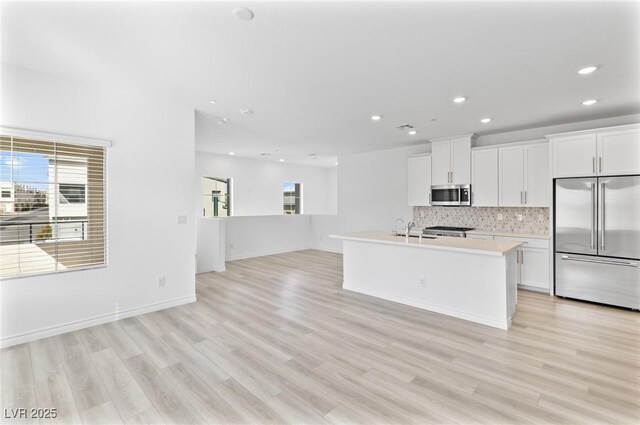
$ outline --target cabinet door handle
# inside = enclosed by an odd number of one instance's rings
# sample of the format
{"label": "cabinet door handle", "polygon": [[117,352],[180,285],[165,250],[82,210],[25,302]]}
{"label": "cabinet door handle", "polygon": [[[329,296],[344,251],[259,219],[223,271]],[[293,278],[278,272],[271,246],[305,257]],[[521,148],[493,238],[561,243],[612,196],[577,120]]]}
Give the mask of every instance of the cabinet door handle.
{"label": "cabinet door handle", "polygon": [[523,203],[523,191],[521,191],[520,193],[521,197],[520,195],[521,206]]}
{"label": "cabinet door handle", "polygon": [[525,189],[524,194],[524,203],[526,206],[527,202],[527,192]]}
{"label": "cabinet door handle", "polygon": [[600,172],[602,172],[602,156],[599,156],[599,161],[598,159],[599,167],[598,165],[599,171]]}
{"label": "cabinet door handle", "polygon": [[431,206],[431,198],[432,194],[430,192],[429,194],[429,203]]}
{"label": "cabinet door handle", "polygon": [[596,170],[595,159],[595,157],[592,157],[592,171],[595,175]]}

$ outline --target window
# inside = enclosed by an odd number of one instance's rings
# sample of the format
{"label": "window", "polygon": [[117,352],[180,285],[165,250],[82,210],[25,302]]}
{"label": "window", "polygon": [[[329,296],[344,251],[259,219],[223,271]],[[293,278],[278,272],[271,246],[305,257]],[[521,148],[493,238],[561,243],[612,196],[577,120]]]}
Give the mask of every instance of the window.
{"label": "window", "polygon": [[285,215],[302,214],[302,184],[300,183],[285,182],[283,185],[283,211]]}
{"label": "window", "polygon": [[232,187],[231,182],[232,178],[206,177],[202,177],[202,205],[203,217],[227,217],[232,215],[231,198],[231,191]]}
{"label": "window", "polygon": [[69,184],[59,183],[59,195],[61,203],[85,203],[86,185],[82,184]]}
{"label": "window", "polygon": [[85,144],[70,143],[57,140],[66,138],[3,128],[0,138],[0,186],[2,190],[0,201],[0,278],[4,278],[101,266],[106,265],[106,248],[107,244],[105,215],[106,207],[105,191],[106,149],[108,142],[90,141]]}

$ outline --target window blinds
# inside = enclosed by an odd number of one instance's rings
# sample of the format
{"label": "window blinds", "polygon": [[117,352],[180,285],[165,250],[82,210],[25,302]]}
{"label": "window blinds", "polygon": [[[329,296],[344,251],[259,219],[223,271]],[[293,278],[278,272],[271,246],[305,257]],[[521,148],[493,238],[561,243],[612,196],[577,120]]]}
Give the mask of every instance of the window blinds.
{"label": "window blinds", "polygon": [[107,241],[106,216],[106,147],[7,135],[1,135],[0,143],[0,278],[4,278],[101,266],[106,265]]}

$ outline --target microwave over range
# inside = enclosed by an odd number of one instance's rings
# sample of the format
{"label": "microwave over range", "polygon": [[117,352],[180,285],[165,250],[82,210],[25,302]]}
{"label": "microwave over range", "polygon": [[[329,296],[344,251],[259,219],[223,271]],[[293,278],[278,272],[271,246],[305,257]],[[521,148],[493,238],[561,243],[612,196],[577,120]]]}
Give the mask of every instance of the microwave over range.
{"label": "microwave over range", "polygon": [[445,185],[431,186],[430,204],[434,206],[471,206],[471,185],[467,184],[462,185],[456,184],[452,184],[450,185]]}

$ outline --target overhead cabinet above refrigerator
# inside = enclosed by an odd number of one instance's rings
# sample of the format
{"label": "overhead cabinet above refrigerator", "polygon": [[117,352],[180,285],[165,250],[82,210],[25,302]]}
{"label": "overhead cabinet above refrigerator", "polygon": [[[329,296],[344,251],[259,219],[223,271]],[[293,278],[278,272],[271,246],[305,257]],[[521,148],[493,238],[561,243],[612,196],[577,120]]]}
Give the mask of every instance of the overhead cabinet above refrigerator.
{"label": "overhead cabinet above refrigerator", "polygon": [[551,140],[553,155],[553,165],[552,169],[554,178],[598,176],[631,175],[640,174],[640,125],[629,125],[576,132],[550,135],[546,136]]}

